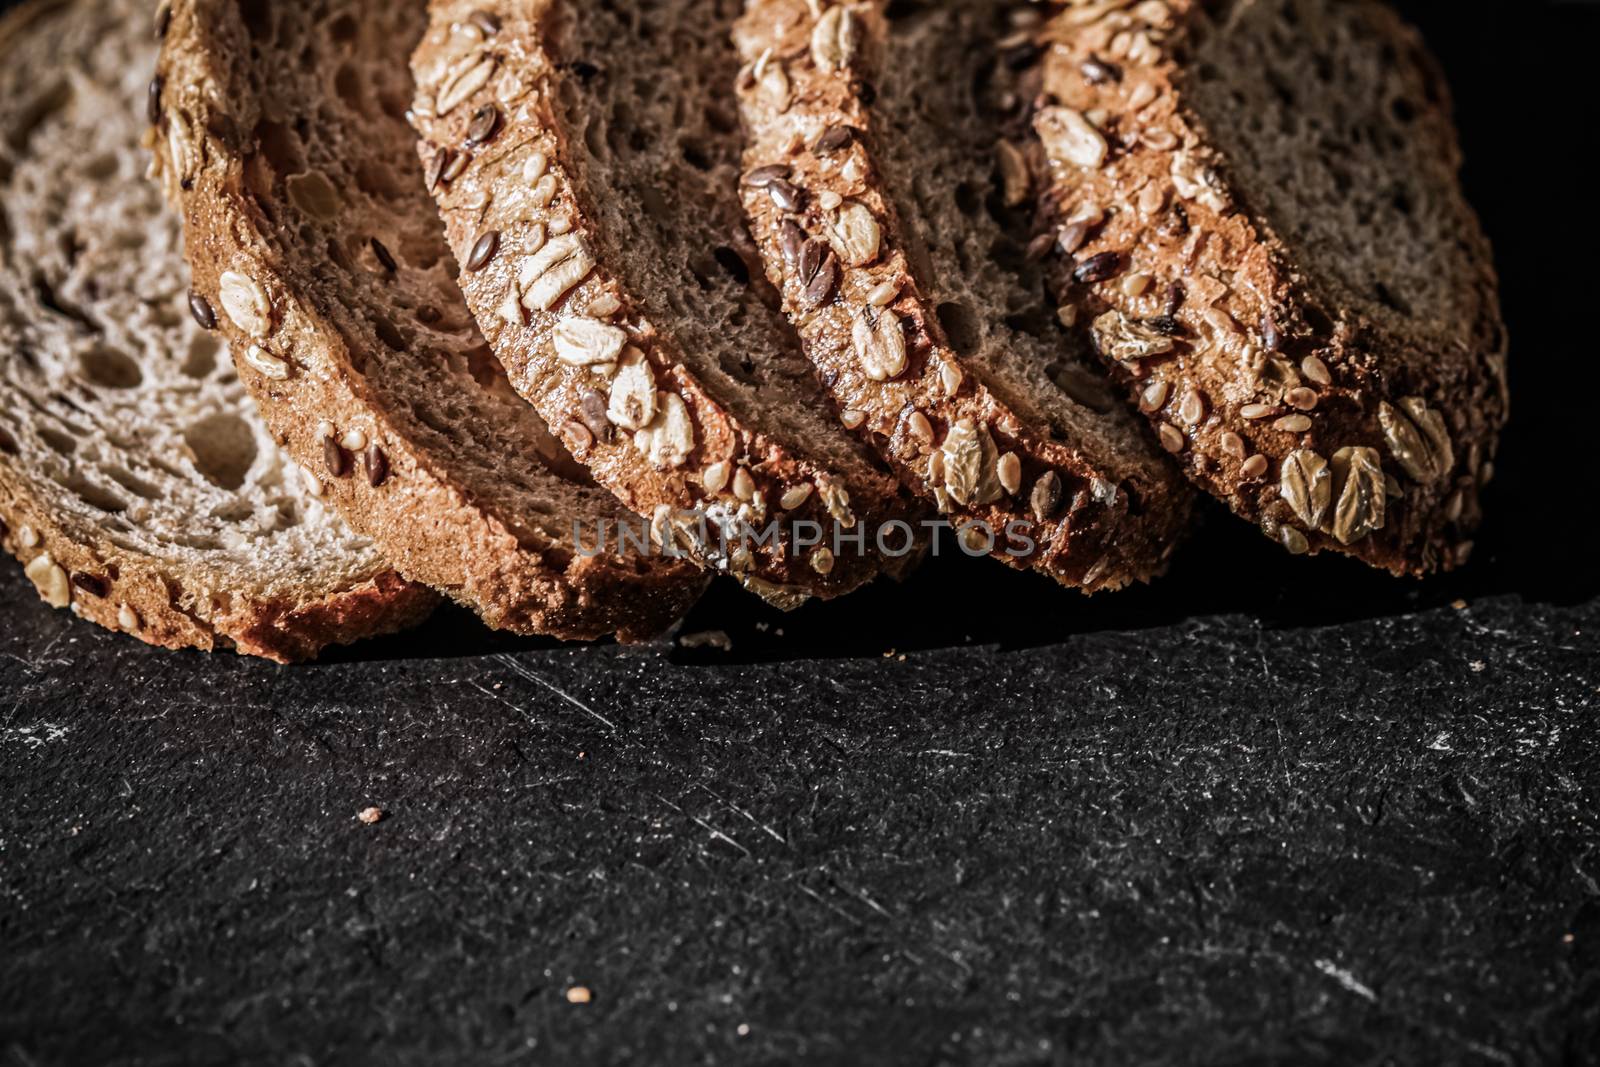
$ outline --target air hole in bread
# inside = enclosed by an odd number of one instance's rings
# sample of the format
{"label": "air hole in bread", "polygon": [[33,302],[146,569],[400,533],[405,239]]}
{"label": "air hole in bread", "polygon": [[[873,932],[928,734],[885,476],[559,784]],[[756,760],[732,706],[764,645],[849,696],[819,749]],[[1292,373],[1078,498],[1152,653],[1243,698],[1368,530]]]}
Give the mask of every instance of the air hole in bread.
{"label": "air hole in bread", "polygon": [[121,467],[112,466],[104,468],[104,473],[130,493],[146,500],[159,500],[165,496],[158,487],[142,479]]}
{"label": "air hole in bread", "polygon": [[55,115],[65,110],[72,102],[74,94],[70,83],[62,82],[51,86],[42,92],[34,101],[23,108],[22,113],[11,128],[8,140],[13,151],[18,157],[26,155],[29,143],[37,130]]}
{"label": "air hole in bread", "polygon": [[235,414],[219,413],[198,421],[185,430],[184,438],[191,451],[195,469],[211,483],[224,490],[233,491],[241,487],[257,456],[256,441],[247,424]]}
{"label": "air hole in bread", "polygon": [[936,315],[952,347],[958,355],[969,356],[978,348],[981,338],[981,329],[972,311],[963,305],[955,302],[946,302],[937,306]]}
{"label": "air hole in bread", "polygon": [[389,348],[397,352],[405,352],[408,347],[407,340],[396,325],[386,317],[379,316],[374,318],[373,326],[378,337]]}
{"label": "air hole in bread", "polygon": [[95,484],[78,474],[74,474],[60,481],[64,488],[71,492],[91,507],[103,512],[114,514],[122,512],[127,508],[122,498],[107,488]]}
{"label": "air hole in bread", "polygon": [[0,453],[11,455],[16,455],[18,452],[18,447],[15,439],[10,432],[4,427],[0,425]]}
{"label": "air hole in bread", "polygon": [[380,202],[396,202],[408,199],[410,194],[405,183],[409,184],[413,176],[408,172],[386,165],[378,165],[362,162],[354,168],[353,176],[357,186],[371,198]]}
{"label": "air hole in bread", "polygon": [[84,179],[93,182],[103,182],[111,180],[119,171],[119,162],[117,156],[110,154],[100,154],[89,158],[82,167],[80,174]]}
{"label": "air hole in bread", "polygon": [[190,339],[185,357],[180,369],[185,376],[199,380],[207,378],[215,371],[221,343],[208,333],[194,333]]}
{"label": "air hole in bread", "polygon": [[357,21],[348,14],[343,14],[332,20],[328,25],[328,34],[331,40],[338,43],[346,43],[355,41],[358,35],[359,27]]}
{"label": "air hole in bread", "polygon": [[75,438],[54,427],[46,425],[41,425],[36,428],[41,439],[50,449],[63,456],[70,456],[76,452],[77,442]]}
{"label": "air hole in bread", "polygon": [[368,114],[369,108],[363,92],[363,85],[359,74],[353,66],[345,63],[336,72],[334,78],[334,87],[339,98],[358,114]]}
{"label": "air hole in bread", "polygon": [[128,389],[138,387],[143,381],[143,373],[138,364],[129,356],[105,345],[98,345],[82,353],[79,362],[80,372],[86,381],[92,384],[111,389]]}
{"label": "air hole in bread", "polygon": [[272,15],[273,0],[240,0],[240,13],[249,34],[258,40],[266,41],[272,38],[274,31]]}
{"label": "air hole in bread", "polygon": [[262,120],[255,126],[255,138],[260,151],[258,156],[266,161],[280,179],[309,170],[293,131],[282,125],[268,120]]}

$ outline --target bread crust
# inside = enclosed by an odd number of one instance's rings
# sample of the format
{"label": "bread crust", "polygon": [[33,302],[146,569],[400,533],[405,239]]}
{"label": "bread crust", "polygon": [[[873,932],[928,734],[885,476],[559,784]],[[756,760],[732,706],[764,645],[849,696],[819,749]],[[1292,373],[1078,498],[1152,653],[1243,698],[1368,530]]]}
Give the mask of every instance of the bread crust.
{"label": "bread crust", "polygon": [[[281,193],[258,187],[262,146],[253,131],[267,104],[245,74],[255,47],[234,7],[176,0],[163,52],[162,168],[168,195],[182,207],[195,288],[216,308],[218,324],[239,354],[257,346],[268,354],[267,373],[249,358],[235,358],[240,372],[286,451],[323,478],[327,499],[355,528],[373,539],[407,577],[426,583],[476,611],[492,627],[582,641],[614,633],[622,641],[646,640],[665,630],[698,598],[706,579],[683,560],[611,552],[588,556],[501,500],[467,491],[449,450],[416,433],[413,413],[395,409],[365,372],[369,357],[340,325],[338,279],[322,292],[302,281],[321,259],[291,229],[275,225],[260,203]],[[568,524],[624,521],[609,495],[556,474],[534,440],[508,424],[503,431],[520,453],[501,457],[517,476],[537,483],[545,504]],[[365,442],[340,462],[337,476],[328,468],[329,435],[340,435],[359,426]],[[255,323],[247,307],[241,322],[227,312],[226,283],[263,313]],[[408,157],[391,164],[404,182],[416,181]],[[464,372],[453,379],[463,391],[480,387]],[[507,403],[485,401],[485,409],[498,419]]]}
{"label": "bread crust", "polygon": [[[578,57],[561,55],[559,19],[583,14],[564,0],[438,0],[431,4],[432,27],[413,59],[420,95],[411,113],[425,170],[447,176],[433,183],[452,247],[467,269],[460,280],[470,306],[515,386],[543,415],[570,451],[631,508],[661,524],[677,524],[687,549],[707,567],[733,574],[750,589],[782,607],[848,593],[885,570],[902,571],[916,556],[888,560],[872,551],[836,553],[825,545],[804,555],[779,547],[726,554],[718,538],[703,538],[692,527],[704,514],[757,529],[771,521],[876,529],[897,519],[914,524],[921,513],[889,475],[862,458],[851,470],[840,470],[802,441],[781,441],[758,426],[685,363],[672,323],[648,320],[640,294],[631,290],[597,224],[571,138],[555,102]],[[634,365],[657,397],[654,423],[637,433],[607,417],[601,398],[615,395],[621,360]],[[585,365],[558,355],[556,335],[575,320],[598,325],[613,345],[624,345],[619,357]],[[536,295],[562,267],[534,278],[529,265],[570,244],[583,266],[542,296]],[[679,404],[688,431],[667,454],[652,453],[652,429],[665,425]],[[471,135],[474,122],[485,107],[496,109],[492,138],[482,145]],[[491,233],[498,245],[483,263],[473,263],[473,249]],[[750,353],[751,358],[790,358],[789,353]],[[507,195],[524,187],[541,191],[534,197]]]}
{"label": "bread crust", "polygon": [[[1160,574],[1188,524],[1190,493],[1140,429],[1106,398],[1099,413],[1074,396],[1074,438],[1054,439],[1038,414],[1019,412],[951,342],[936,313],[938,281],[913,253],[899,209],[912,190],[887,190],[878,155],[884,125],[867,90],[893,56],[893,31],[882,2],[816,6],[801,0],[748,0],[736,37],[745,67],[737,89],[748,142],[742,196],[765,266],[837,406],[907,484],[957,524],[979,523],[997,534],[993,557],[1014,567],[1035,569],[1084,592],[1110,591]],[[794,248],[796,224],[840,269],[835,297],[819,301],[808,295],[808,266]],[[875,366],[871,349],[880,330],[903,336],[904,350],[890,367]],[[776,173],[804,198],[797,211],[773,194],[765,176]],[[1099,435],[1103,426],[1120,422],[1133,448],[1118,450]],[[1005,530],[1027,529],[1026,541],[1008,541]],[[822,142],[830,133],[841,145]]]}
{"label": "bread crust", "polygon": [[[11,433],[0,419],[0,546],[18,559],[46,602],[113,631],[124,631],[152,645],[170,648],[227,649],[280,662],[310,660],[327,646],[407,629],[427,616],[438,602],[432,590],[402,580],[368,549],[372,564],[340,588],[300,589],[291,597],[268,592],[275,585],[265,577],[258,589],[239,588],[228,574],[201,561],[187,566],[120,545],[102,528],[65,520],[54,506],[63,489],[40,481],[23,468]],[[126,24],[83,0],[34,0],[0,18],[0,56],[26,64],[42,57],[30,35],[46,18],[92,16],[129,34],[149,32],[143,21]],[[129,127],[128,152],[136,151],[137,120],[107,116]]]}
{"label": "bread crust", "polygon": [[[1460,155],[1441,78],[1415,32],[1383,5],[1358,0],[1338,10],[1390,56],[1383,69],[1420,107],[1405,128],[1440,227],[1459,241],[1458,251],[1429,266],[1452,282],[1452,306],[1414,317],[1377,309],[1326,280],[1314,253],[1250,201],[1198,95],[1201,46],[1234,29],[1237,5],[1130,1],[1064,9],[1036,33],[1040,61],[1022,77],[1019,99],[1030,102],[1018,122],[1032,127],[1031,163],[1041,191],[1041,233],[1071,232],[1075,255],[1056,262],[1055,279],[1061,298],[1091,330],[1109,367],[1171,445],[1189,478],[1293,553],[1339,551],[1399,575],[1419,576],[1465,563],[1509,403],[1505,370],[1506,340],[1489,246],[1457,183]],[[1169,324],[1168,350],[1140,358],[1157,317]],[[1088,283],[1073,279],[1093,258],[1110,256],[1116,265]],[[1149,280],[1134,296],[1127,279],[1139,273]],[[1390,121],[1373,110],[1375,128]]]}

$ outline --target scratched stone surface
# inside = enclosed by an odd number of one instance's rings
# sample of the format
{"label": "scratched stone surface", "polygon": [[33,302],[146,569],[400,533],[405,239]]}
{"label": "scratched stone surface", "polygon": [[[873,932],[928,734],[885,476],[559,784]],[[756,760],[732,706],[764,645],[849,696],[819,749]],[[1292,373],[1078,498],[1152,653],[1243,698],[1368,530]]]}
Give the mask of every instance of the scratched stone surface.
{"label": "scratched stone surface", "polygon": [[[1158,586],[1090,601],[948,552],[908,581],[782,617],[717,587],[672,640],[646,648],[570,647],[496,637],[453,610],[418,631],[299,668],[148,649],[42,606],[14,564],[0,561],[0,1064],[869,1064],[1392,1063],[1583,1064],[1600,1062],[1600,602],[1588,401],[1600,385],[1587,328],[1592,272],[1561,249],[1594,246],[1592,211],[1539,222],[1538,205],[1588,203],[1588,175],[1559,158],[1585,119],[1600,7],[1503,1],[1465,19],[1458,4],[1408,3],[1453,76],[1469,159],[1466,180],[1497,245],[1513,337],[1516,407],[1475,562],[1462,575],[1402,584],[1338,560],[1291,561],[1214,510]],[[724,631],[732,648],[690,647],[705,631]]]}

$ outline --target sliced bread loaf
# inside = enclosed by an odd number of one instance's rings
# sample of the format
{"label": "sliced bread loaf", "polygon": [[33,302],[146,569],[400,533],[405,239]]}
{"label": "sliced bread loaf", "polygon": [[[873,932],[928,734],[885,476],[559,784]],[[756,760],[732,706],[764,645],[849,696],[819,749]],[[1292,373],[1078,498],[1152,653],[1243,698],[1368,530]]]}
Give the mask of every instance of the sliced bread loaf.
{"label": "sliced bread loaf", "polygon": [[[736,197],[740,142],[728,88],[737,65],[728,33],[739,6],[731,0],[688,0],[622,5],[583,0],[435,0],[432,28],[413,60],[420,95],[413,106],[423,160],[459,261],[467,299],[517,389],[535,405],[597,479],[640,513],[681,529],[696,556],[780,604],[845,593],[884,568],[875,532],[890,522],[919,514],[901,488],[836,422],[794,337],[765,294]],[[820,544],[805,547],[788,533],[812,521],[827,532]],[[834,528],[863,538],[867,551],[834,549]],[[777,532],[760,545],[744,535]]]}
{"label": "sliced bread loaf", "polygon": [[277,449],[216,339],[190,318],[178,227],[143,174],[146,86],[157,56],[147,6],[137,0],[35,0],[0,21],[0,538],[49,604],[163,647],[230,648],[284,662],[312,657],[324,646],[405,628],[433,609],[434,593],[398,578],[370,542],[324,510],[312,487]]}
{"label": "sliced bread loaf", "polygon": [[[420,1],[375,4],[338,0],[314,6],[263,3],[221,4],[176,0],[170,10],[160,72],[149,97],[162,133],[164,182],[183,212],[199,304],[235,347],[240,372],[288,453],[318,470],[328,499],[409,577],[440,589],[500,628],[572,638],[652,636],[668,625],[697,597],[705,578],[685,561],[614,551],[619,525],[632,519],[568,457],[528,405],[511,392],[462,301],[438,216],[415,163],[414,136],[403,117],[412,89],[405,57],[422,35],[427,16]],[[593,548],[601,522],[611,530],[609,551],[593,556],[579,547]]]}
{"label": "sliced bread loaf", "polygon": [[1043,205],[1041,230],[1064,254],[1052,263],[1062,302],[1093,335],[1102,355],[1193,480],[1292,552],[1338,550],[1403,575],[1449,568],[1466,560],[1507,410],[1506,345],[1489,247],[1458,185],[1459,153],[1443,79],[1416,34],[1382,4],[1361,0],[1148,0],[1069,5],[1017,49],[1022,59],[1016,125],[1036,134],[1031,155]]}
{"label": "sliced bread loaf", "polygon": [[961,4],[750,0],[736,36],[745,65],[737,86],[747,137],[742,196],[767,269],[845,421],[876,446],[906,481],[959,523],[980,523],[994,533],[995,558],[1036,569],[1086,591],[1117,588],[1160,572],[1180,538],[1189,513],[1189,492],[1141,424],[1120,406],[1102,372],[1058,324],[1029,250],[1009,237],[1007,212],[1019,207],[1015,152],[994,133],[995,41],[1007,31],[1010,2],[978,0]]}

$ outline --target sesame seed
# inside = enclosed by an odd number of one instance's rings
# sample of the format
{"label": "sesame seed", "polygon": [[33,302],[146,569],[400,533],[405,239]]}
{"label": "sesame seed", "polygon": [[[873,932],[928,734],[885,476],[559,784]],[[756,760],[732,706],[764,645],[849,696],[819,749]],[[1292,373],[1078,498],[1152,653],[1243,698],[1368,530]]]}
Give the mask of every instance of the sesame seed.
{"label": "sesame seed", "polygon": [[1309,551],[1309,543],[1306,537],[1301,531],[1289,526],[1282,526],[1279,531],[1279,540],[1283,547],[1292,555],[1302,555]]}
{"label": "sesame seed", "polygon": [[475,272],[482,270],[491,262],[498,250],[500,239],[500,233],[496,230],[490,230],[479,236],[471,249],[464,266],[468,271]]}
{"label": "sesame seed", "polygon": [[1140,409],[1146,413],[1150,413],[1160,409],[1167,401],[1171,385],[1165,380],[1157,380],[1150,383],[1141,394],[1140,403]]}
{"label": "sesame seed", "polygon": [[1262,478],[1268,471],[1268,461],[1264,455],[1257,454],[1244,461],[1240,468],[1241,477],[1252,480]]}
{"label": "sesame seed", "polygon": [[815,572],[823,577],[831,573],[835,566],[835,555],[828,547],[819,547],[810,558],[810,564]]}
{"label": "sesame seed", "polygon": [[340,438],[340,444],[354,453],[358,453],[364,450],[368,442],[366,433],[359,428],[352,428]]}
{"label": "sesame seed", "polygon": [[140,626],[140,618],[134,609],[128,604],[124,603],[119,607],[118,616],[118,626],[126,632],[136,632]]}
{"label": "sesame seed", "polygon": [[1225,452],[1239,460],[1244,460],[1248,453],[1245,441],[1239,434],[1229,431],[1223,433],[1220,438],[1221,444]]}
{"label": "sesame seed", "polygon": [[1179,416],[1186,424],[1193,426],[1197,424],[1205,417],[1205,399],[1199,391],[1191,387],[1185,392],[1178,409]]}
{"label": "sesame seed", "polygon": [[947,396],[955,396],[963,383],[964,375],[959,366],[950,362],[945,362],[940,365],[939,373],[941,388]]}
{"label": "sesame seed", "polygon": [[1152,283],[1152,277],[1147,273],[1140,272],[1129,275],[1122,280],[1121,287],[1124,293],[1131,297],[1136,297],[1141,295],[1149,289]]}
{"label": "sesame seed", "polygon": [[909,418],[907,424],[909,433],[926,447],[934,442],[934,432],[931,424],[927,417],[919,411],[914,411]]}
{"label": "sesame seed", "polygon": [[246,350],[245,360],[250,366],[269,379],[286,381],[289,376],[289,366],[287,362],[257,345],[252,345]]}
{"label": "sesame seed", "polygon": [[706,467],[702,474],[702,482],[705,493],[712,496],[719,494],[727,485],[730,477],[730,465],[725,462],[717,462]]}
{"label": "sesame seed", "polygon": [[1325,362],[1315,355],[1309,355],[1302,360],[1301,369],[1304,376],[1317,385],[1326,387],[1331,384],[1331,374]]}
{"label": "sesame seed", "polygon": [[1277,409],[1271,405],[1256,403],[1243,405],[1240,409],[1240,415],[1247,420],[1258,420],[1270,417],[1277,414]]}
{"label": "sesame seed", "polygon": [[788,489],[780,499],[780,505],[783,510],[795,510],[804,504],[812,495],[814,488],[811,483],[802,483]]}
{"label": "sesame seed", "polygon": [[884,307],[893,302],[897,296],[900,288],[901,279],[897,277],[877,284],[867,295],[867,302],[874,307]]}
{"label": "sesame seed", "polygon": [[744,502],[750,502],[755,496],[755,484],[747,469],[741,467],[734,471],[731,485],[734,496]]}
{"label": "sesame seed", "polygon": [[1170,423],[1163,422],[1158,425],[1158,433],[1162,446],[1171,453],[1176,454],[1184,450],[1186,442],[1183,433]]}
{"label": "sesame seed", "polygon": [[1305,415],[1290,415],[1279,419],[1272,424],[1274,429],[1282,432],[1295,433],[1302,433],[1310,430],[1313,421]]}
{"label": "sesame seed", "polygon": [[841,413],[841,423],[849,430],[857,430],[865,421],[865,412],[855,409],[847,409]]}
{"label": "sesame seed", "polygon": [[1284,399],[1293,407],[1302,411],[1311,411],[1318,405],[1319,397],[1314,390],[1304,387],[1298,387],[1288,390],[1284,395]]}
{"label": "sesame seed", "polygon": [[1015,496],[1021,488],[1021,480],[1022,472],[1020,459],[1015,453],[1007,452],[999,458],[997,465],[997,477],[1006,493]]}

